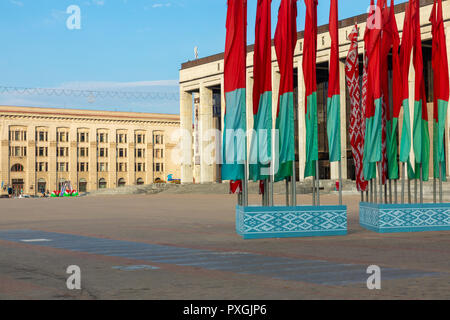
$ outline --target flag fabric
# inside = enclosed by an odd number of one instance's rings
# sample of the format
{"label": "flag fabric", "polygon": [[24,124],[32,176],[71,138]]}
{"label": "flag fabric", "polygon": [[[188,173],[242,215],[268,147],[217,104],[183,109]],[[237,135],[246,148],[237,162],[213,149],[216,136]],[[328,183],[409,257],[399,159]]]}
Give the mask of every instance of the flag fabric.
{"label": "flag fabric", "polygon": [[442,180],[446,181],[446,167],[444,142],[445,124],[447,116],[447,112],[449,96],[449,77],[448,60],[444,27],[442,5],[442,0],[434,1],[434,3],[430,20],[432,24],[432,33],[433,37],[432,48],[432,61],[434,85],[433,134],[433,152],[434,178],[441,178],[440,173],[440,163],[442,168]]}
{"label": "flag fabric", "polygon": [[[411,65],[411,60],[413,40],[411,9],[411,4],[407,3],[406,5],[400,53],[401,79],[402,79],[401,98],[403,111],[402,128],[400,147],[400,161],[407,164],[408,179],[415,179],[415,174],[410,159],[410,155],[412,142],[410,109],[409,102],[409,73]],[[394,119],[396,110],[394,109]],[[401,113],[399,109],[397,113]]]}
{"label": "flag fabric", "polygon": [[[388,8],[385,1],[382,13],[383,17],[382,55],[382,82],[383,104],[386,116],[385,118],[386,122],[385,131],[387,148],[385,157],[387,161],[386,175],[390,179],[395,180],[399,178],[398,161],[397,133],[399,112],[401,108],[401,75],[399,55],[400,40],[396,21],[395,17],[394,0],[391,0],[391,6]],[[393,88],[392,90],[393,104],[392,108],[393,112],[391,117],[390,92],[389,85],[388,58],[392,48]]]}
{"label": "flag fabric", "polygon": [[328,137],[330,162],[341,161],[341,132],[340,119],[341,121],[340,112],[340,87],[339,64],[339,47],[338,24],[338,0],[331,0],[330,8],[329,27],[329,31],[331,39],[331,43],[329,69],[328,98],[327,99],[327,131]]}
{"label": "flag fabric", "polygon": [[363,126],[364,128],[363,113],[361,107],[361,94],[359,70],[358,39],[358,28],[356,25],[348,37],[351,42],[349,51],[346,60],[346,81],[348,89],[351,106],[351,115],[349,131],[350,140],[355,167],[357,190],[363,192],[367,190],[368,183],[364,180],[363,169],[363,153],[364,143]]}
{"label": "flag fabric", "polygon": [[226,180],[235,181],[235,185],[241,185],[239,181],[245,178],[246,142],[245,134],[246,130],[246,49],[247,5],[247,0],[228,0],[228,8],[226,26],[227,31],[226,38],[224,65],[225,116],[224,122],[223,153],[222,180]]}
{"label": "flag fabric", "polygon": [[[364,157],[365,140],[366,132],[366,118],[365,116],[369,99],[369,93],[368,70],[368,61],[367,44],[366,42],[363,60],[363,72],[361,98],[362,123],[361,131],[362,135],[363,151],[363,156],[362,160],[363,164],[363,177],[365,181],[368,181],[376,176],[376,167],[374,164],[366,163]],[[364,175],[364,168],[369,166],[369,172],[368,176]]]}
{"label": "flag fabric", "polygon": [[268,174],[261,171],[263,167],[268,168],[272,154],[271,145],[272,119],[272,94],[271,57],[271,0],[258,0],[255,30],[254,61],[253,111],[254,121],[254,128],[250,150],[250,157],[249,174],[250,180],[256,181],[263,180],[268,178]]}
{"label": "flag fabric", "polygon": [[293,175],[293,164],[295,160],[294,99],[294,83],[293,66],[294,52],[297,41],[297,29],[296,25],[297,13],[297,0],[282,0],[280,6],[278,16],[278,21],[275,34],[275,46],[280,73],[280,82],[276,124],[276,128],[279,133],[279,169],[275,176],[275,181],[280,181]]}
{"label": "flag fabric", "polygon": [[239,181],[230,181],[230,194],[241,193],[243,191],[242,184],[242,180],[237,180]]}
{"label": "flag fabric", "polygon": [[381,12],[381,8],[382,0],[378,0],[376,10],[374,6],[374,0],[371,0],[371,11],[368,18],[368,26],[365,35],[365,41],[368,58],[368,91],[366,111],[366,132],[364,154],[364,175],[367,180],[372,179],[376,177],[376,163],[382,161],[382,103],[381,80],[381,36],[382,16],[376,12]]}
{"label": "flag fabric", "polygon": [[306,154],[305,177],[314,177],[316,174],[315,166],[318,159],[318,128],[317,105],[316,61],[317,45],[317,10],[318,0],[305,0],[306,8],[305,29],[304,33],[303,56],[303,69],[305,85],[305,92],[306,96],[305,107],[306,142]]}
{"label": "flag fabric", "polygon": [[413,146],[415,158],[415,169],[416,179],[420,179],[421,173],[420,169],[422,166],[422,177],[424,181],[429,181],[430,140],[428,126],[428,119],[427,102],[425,90],[425,81],[423,71],[424,66],[423,62],[422,45],[420,27],[420,0],[409,0],[412,1],[411,11],[413,34],[413,48],[414,50],[413,61],[415,72],[415,93],[414,110],[413,133]]}

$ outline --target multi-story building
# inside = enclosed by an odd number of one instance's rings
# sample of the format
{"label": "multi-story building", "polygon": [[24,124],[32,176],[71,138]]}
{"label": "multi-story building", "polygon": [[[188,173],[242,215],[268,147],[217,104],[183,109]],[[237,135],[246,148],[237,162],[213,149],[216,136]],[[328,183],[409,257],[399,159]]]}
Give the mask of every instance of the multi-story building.
{"label": "multi-story building", "polygon": [[[222,130],[225,108],[221,107],[217,113],[217,106],[225,106],[223,73],[224,69],[224,53],[182,63],[180,73],[180,107],[181,129],[192,131],[193,107],[193,97],[196,98],[196,125],[193,129],[198,130],[198,136],[203,137],[211,129]],[[341,102],[342,172],[344,178],[355,179],[355,171],[348,132],[351,110],[350,101],[345,81],[345,61],[350,45],[348,37],[356,23],[359,29],[360,70],[363,70],[364,32],[368,15],[366,14],[339,21],[339,40]],[[328,81],[328,67],[331,41],[327,25],[318,26],[317,61],[317,79],[319,151],[320,179],[337,179],[339,171],[338,163],[329,163],[329,157],[326,124],[326,116]],[[305,164],[305,92],[302,66],[304,31],[298,33],[294,59],[294,98],[296,137],[296,158],[297,176],[302,181]],[[433,0],[421,0],[421,13],[420,18],[424,63],[424,72],[428,105],[430,139],[433,134],[432,124],[433,114],[433,76],[431,60],[432,56],[432,42],[431,25],[429,21]],[[182,182],[190,184],[193,180],[206,183],[220,181],[220,164],[216,166],[203,159],[209,157],[209,141],[204,140],[195,145],[197,149],[192,163],[183,163],[181,168]],[[252,96],[253,78],[253,45],[247,47],[247,128],[253,128]],[[274,46],[272,48],[273,120],[275,117],[279,87],[280,75]],[[448,53],[450,55],[450,0],[443,1],[444,23]],[[405,2],[395,6],[396,19],[401,38],[405,12]],[[414,112],[414,69],[409,73],[410,85],[410,111]],[[445,139],[447,167],[450,167],[449,128],[447,120]],[[187,143],[183,146],[183,153],[192,152],[192,146]],[[214,98],[218,94],[221,102],[215,105]],[[392,82],[392,67],[390,62],[390,81]],[[248,151],[252,139],[248,139]],[[400,122],[399,129],[401,134],[402,126]],[[430,176],[433,170],[430,165]],[[305,19],[300,15],[297,19]],[[415,155],[411,153],[411,161]]]}
{"label": "multi-story building", "polygon": [[0,106],[0,181],[2,185],[0,193],[4,194],[10,186],[15,194],[22,193],[31,195],[49,191],[59,190],[63,183],[70,182],[73,188],[82,192],[105,188],[112,188],[130,185],[152,184],[156,181],[166,181],[169,174],[180,178],[180,167],[173,160],[173,153],[176,149],[176,140],[171,144],[171,139],[179,128],[179,115],[120,112],[112,112],[21,107]]}

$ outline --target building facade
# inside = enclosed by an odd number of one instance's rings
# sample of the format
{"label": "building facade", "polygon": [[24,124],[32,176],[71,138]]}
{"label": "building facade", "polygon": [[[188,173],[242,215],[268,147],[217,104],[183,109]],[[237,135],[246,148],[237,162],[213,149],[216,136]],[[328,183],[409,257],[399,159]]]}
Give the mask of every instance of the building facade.
{"label": "building facade", "polygon": [[169,115],[120,112],[109,112],[0,106],[0,171],[1,193],[5,194],[12,187],[14,194],[25,194],[34,195],[49,191],[60,190],[61,185],[70,181],[72,188],[81,192],[87,192],[99,189],[120,187],[130,185],[152,184],[156,181],[167,181],[168,175],[173,175],[174,179],[181,177],[180,167],[172,161],[176,147],[170,140],[180,125],[179,115]]}
{"label": "building facade", "polygon": [[[193,134],[192,130],[195,129],[198,143],[195,157],[191,163],[183,163],[181,170],[182,183],[190,183],[195,180],[204,183],[220,181],[220,165],[213,165],[203,160],[209,157],[208,139],[199,140],[209,129],[223,129],[224,109],[225,102],[224,95],[224,53],[211,56],[182,64],[180,72],[180,106],[181,128]],[[350,45],[348,37],[356,23],[359,28],[360,71],[364,70],[362,65],[364,48],[363,37],[366,26],[367,14],[339,21],[339,38],[341,105],[342,171],[344,178],[355,179],[355,172],[348,132],[351,110],[350,102],[345,80],[345,61]],[[337,179],[339,170],[338,163],[330,164],[329,159],[326,126],[326,111],[328,80],[328,65],[331,41],[328,31],[328,25],[318,27],[317,67],[319,151],[320,179]],[[302,181],[305,164],[305,92],[302,67],[303,32],[299,32],[294,58],[294,99],[296,134],[296,154],[297,176]],[[426,88],[428,101],[429,125],[430,138],[432,139],[433,83],[431,60],[431,25],[429,21],[433,0],[421,0],[421,33],[423,44]],[[253,128],[252,98],[253,76],[253,46],[247,46],[247,128]],[[278,96],[280,76],[274,47],[272,47],[273,116],[274,122]],[[448,52],[450,54],[450,0],[443,0],[444,22]],[[395,7],[397,23],[401,38],[406,4],[400,4]],[[414,110],[414,70],[412,67],[409,75],[411,112]],[[450,167],[449,128],[447,120],[445,139],[445,144],[448,167]],[[192,145],[186,142],[183,146],[183,153],[192,153]],[[194,99],[197,104],[195,117],[197,126],[192,126]],[[214,95],[220,95],[220,103],[214,103]],[[430,166],[430,175],[433,175],[432,166]],[[400,134],[403,127],[400,122]],[[415,155],[411,153],[411,161]],[[304,17],[298,17],[304,21]]]}

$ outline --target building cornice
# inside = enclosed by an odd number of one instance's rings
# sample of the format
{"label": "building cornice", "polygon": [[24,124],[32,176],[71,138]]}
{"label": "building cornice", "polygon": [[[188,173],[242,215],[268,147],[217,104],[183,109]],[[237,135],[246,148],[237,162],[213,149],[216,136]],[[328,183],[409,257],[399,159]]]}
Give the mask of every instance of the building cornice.
{"label": "building cornice", "polygon": [[95,123],[112,123],[135,124],[168,125],[173,125],[178,126],[180,123],[180,119],[179,115],[166,115],[162,114],[115,112],[105,112],[99,113],[99,111],[85,110],[52,109],[42,108],[22,107],[0,106],[0,117],[6,119],[29,119],[33,120],[64,121]]}
{"label": "building cornice", "polygon": [[[213,55],[199,59],[182,63],[181,70],[184,70],[195,67],[214,62],[220,61],[224,59],[224,52]],[[341,29],[353,26],[357,24],[365,23],[367,20],[368,14],[367,13],[338,21],[339,29]],[[408,3],[402,3],[394,6],[395,14],[397,14],[405,12],[406,4]],[[325,24],[318,27],[318,35],[328,33],[329,25]],[[420,6],[423,7],[433,4],[434,0],[420,0]],[[297,32],[297,40],[300,40],[304,38],[304,31]],[[252,53],[254,50],[254,45],[247,45],[247,53]],[[274,41],[272,38],[272,46],[274,46]]]}

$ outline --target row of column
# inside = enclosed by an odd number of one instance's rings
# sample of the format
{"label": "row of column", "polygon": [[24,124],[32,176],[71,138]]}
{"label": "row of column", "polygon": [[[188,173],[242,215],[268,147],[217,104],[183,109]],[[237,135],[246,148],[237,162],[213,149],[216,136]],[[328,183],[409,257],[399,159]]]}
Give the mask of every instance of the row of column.
{"label": "row of column", "polygon": [[[200,183],[210,183],[216,181],[214,166],[204,161],[211,151],[208,147],[211,143],[211,135],[207,132],[213,128],[213,92],[210,85],[208,86],[204,83],[200,83],[199,87],[195,90],[189,91],[180,86],[180,105],[181,127],[183,132],[182,145],[184,158],[181,168],[181,175],[182,183],[193,183],[193,111],[193,96],[194,92],[199,92],[200,99],[199,116],[200,162],[201,169]],[[298,115],[299,137],[298,141],[299,145],[299,170],[298,177],[303,180],[306,159],[304,150],[306,146],[305,141],[305,89],[302,68],[302,58],[300,57],[295,59],[294,66],[298,71]],[[341,163],[343,176],[347,177],[347,152],[346,148],[347,144],[346,123],[346,100],[345,63],[340,62],[341,100],[341,133],[342,159]],[[247,128],[253,128],[253,107],[252,98],[253,80],[252,69],[248,69],[247,74],[247,88],[246,92],[247,116]],[[272,69],[272,89],[273,99],[272,103],[273,121],[273,126],[275,129],[276,113],[277,109],[280,78],[277,64],[274,63]],[[224,119],[225,105],[223,74],[220,81],[222,100],[222,131],[224,127],[223,123]],[[331,179],[338,179],[338,174],[339,170],[338,163],[331,163]],[[251,139],[248,139],[248,150],[250,150]]]}

